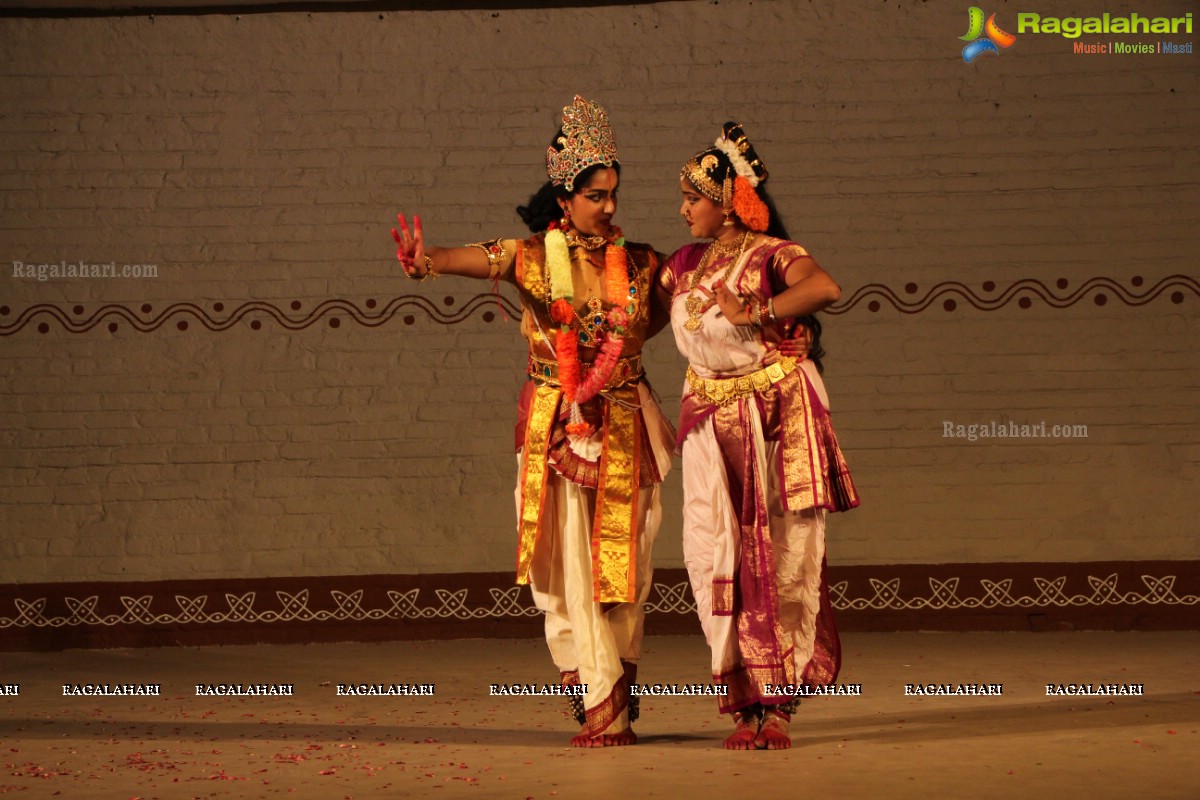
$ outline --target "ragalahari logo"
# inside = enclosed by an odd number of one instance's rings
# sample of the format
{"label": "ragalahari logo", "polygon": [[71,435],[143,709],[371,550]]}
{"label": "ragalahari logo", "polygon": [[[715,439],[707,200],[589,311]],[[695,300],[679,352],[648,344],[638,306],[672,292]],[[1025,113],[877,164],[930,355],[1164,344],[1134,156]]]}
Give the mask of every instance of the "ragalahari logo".
{"label": "ragalahari logo", "polygon": [[999,28],[995,21],[995,13],[987,18],[985,23],[983,11],[977,7],[969,7],[969,31],[959,39],[968,42],[962,52],[965,63],[969,63],[983,53],[988,52],[999,54],[1001,48],[1008,48],[1016,41],[1016,37]]}

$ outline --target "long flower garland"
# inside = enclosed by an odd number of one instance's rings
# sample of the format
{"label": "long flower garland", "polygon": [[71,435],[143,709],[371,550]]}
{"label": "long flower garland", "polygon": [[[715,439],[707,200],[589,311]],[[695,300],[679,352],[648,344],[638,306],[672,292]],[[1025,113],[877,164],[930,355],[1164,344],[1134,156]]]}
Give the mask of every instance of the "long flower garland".
{"label": "long flower garland", "polygon": [[564,395],[571,404],[568,434],[575,437],[589,437],[595,433],[594,427],[584,421],[579,406],[595,397],[607,384],[615,371],[622,351],[629,315],[618,303],[629,296],[629,278],[627,272],[627,254],[621,232],[617,229],[615,238],[605,247],[605,279],[608,298],[615,305],[607,314],[609,330],[592,365],[583,376],[578,354],[578,334],[574,324],[576,317],[573,302],[573,283],[569,247],[564,232],[556,227],[547,231],[545,243],[551,293],[549,310],[552,319],[560,326],[554,337],[553,345],[558,365],[558,378]]}

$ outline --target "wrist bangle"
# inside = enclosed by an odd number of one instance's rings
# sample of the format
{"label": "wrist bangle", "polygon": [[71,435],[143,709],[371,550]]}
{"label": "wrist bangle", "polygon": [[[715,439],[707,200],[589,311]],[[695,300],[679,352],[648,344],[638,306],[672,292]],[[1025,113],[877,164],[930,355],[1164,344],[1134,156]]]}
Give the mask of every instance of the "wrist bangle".
{"label": "wrist bangle", "polygon": [[424,263],[426,272],[418,276],[415,271],[411,273],[405,270],[406,277],[419,282],[424,281],[431,277],[437,277],[437,273],[433,270],[432,261],[429,255],[424,255]]}
{"label": "wrist bangle", "polygon": [[756,327],[761,328],[762,326],[762,303],[756,299],[750,300],[753,308],[754,314],[751,324]]}
{"label": "wrist bangle", "polygon": [[430,278],[436,278],[440,276],[433,268],[433,262],[431,257],[427,254],[424,257],[424,263],[426,270],[426,272],[418,278],[414,278],[419,281],[424,281]]}
{"label": "wrist bangle", "polygon": [[773,296],[767,299],[767,310],[768,320],[772,323],[776,323],[778,319],[774,311],[773,304]]}

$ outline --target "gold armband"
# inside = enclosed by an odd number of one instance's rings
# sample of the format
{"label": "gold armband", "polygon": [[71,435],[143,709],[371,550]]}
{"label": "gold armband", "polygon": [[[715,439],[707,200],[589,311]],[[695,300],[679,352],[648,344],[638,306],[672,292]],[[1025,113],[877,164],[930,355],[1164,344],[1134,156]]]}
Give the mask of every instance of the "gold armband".
{"label": "gold armband", "polygon": [[501,270],[501,261],[506,258],[507,253],[504,247],[502,238],[488,241],[467,244],[468,247],[478,247],[483,251],[487,259],[489,266],[489,272],[488,279],[495,280],[500,276]]}

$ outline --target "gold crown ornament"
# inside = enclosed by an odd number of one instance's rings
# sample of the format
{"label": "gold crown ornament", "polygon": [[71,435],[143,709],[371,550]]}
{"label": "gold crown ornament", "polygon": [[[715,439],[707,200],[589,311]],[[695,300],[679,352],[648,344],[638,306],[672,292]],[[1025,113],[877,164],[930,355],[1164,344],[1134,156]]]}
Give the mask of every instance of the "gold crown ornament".
{"label": "gold crown ornament", "polygon": [[561,151],[552,146],[547,149],[547,175],[554,184],[564,186],[570,191],[574,191],[574,182],[578,175],[589,167],[599,164],[611,167],[618,161],[617,149],[606,111],[600,106],[576,95],[572,104],[563,108],[562,134],[557,141],[562,147]]}

